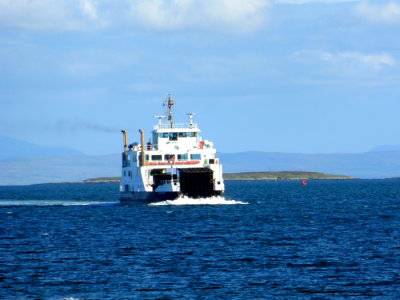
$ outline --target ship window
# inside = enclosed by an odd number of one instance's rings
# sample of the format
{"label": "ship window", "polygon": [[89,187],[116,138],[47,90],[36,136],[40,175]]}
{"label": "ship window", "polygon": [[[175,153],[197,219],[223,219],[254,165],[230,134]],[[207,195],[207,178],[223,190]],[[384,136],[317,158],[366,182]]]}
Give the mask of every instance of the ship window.
{"label": "ship window", "polygon": [[130,177],[132,177],[132,172],[130,170],[128,173],[129,178]]}
{"label": "ship window", "polygon": [[187,135],[187,137],[197,137],[197,133],[195,132],[188,132]]}
{"label": "ship window", "polygon": [[147,161],[149,160],[149,155],[145,155],[146,162]]}
{"label": "ship window", "polygon": [[152,169],[150,172],[150,174],[151,176],[158,175],[165,173],[165,169]]}
{"label": "ship window", "polygon": [[169,161],[174,160],[175,160],[175,155],[167,154],[164,156],[165,160]]}
{"label": "ship window", "polygon": [[215,162],[215,160],[213,159],[209,159],[209,164],[214,164]]}
{"label": "ship window", "polygon": [[125,192],[129,192],[129,185],[125,185]]}
{"label": "ship window", "polygon": [[162,138],[168,138],[169,136],[169,134],[167,133],[159,133],[159,137]]}
{"label": "ship window", "polygon": [[151,158],[152,161],[161,161],[162,159],[162,155],[152,155]]}
{"label": "ship window", "polygon": [[172,141],[177,141],[178,137],[178,133],[169,133],[169,140]]}
{"label": "ship window", "polygon": [[178,134],[179,138],[185,137],[183,138],[187,137],[187,133],[185,132],[181,132],[179,133]]}
{"label": "ship window", "polygon": [[201,158],[201,154],[191,154],[191,160],[200,160]]}
{"label": "ship window", "polygon": [[178,161],[188,160],[188,154],[178,154]]}

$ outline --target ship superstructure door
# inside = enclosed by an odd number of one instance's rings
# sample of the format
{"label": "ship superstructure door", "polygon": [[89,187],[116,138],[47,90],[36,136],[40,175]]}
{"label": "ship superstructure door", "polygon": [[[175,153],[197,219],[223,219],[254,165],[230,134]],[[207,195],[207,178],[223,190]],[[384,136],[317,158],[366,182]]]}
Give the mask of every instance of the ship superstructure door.
{"label": "ship superstructure door", "polygon": [[181,192],[185,195],[192,198],[209,197],[214,194],[213,183],[213,170],[206,168],[189,168],[187,169],[179,169],[180,175],[179,177],[180,183]]}

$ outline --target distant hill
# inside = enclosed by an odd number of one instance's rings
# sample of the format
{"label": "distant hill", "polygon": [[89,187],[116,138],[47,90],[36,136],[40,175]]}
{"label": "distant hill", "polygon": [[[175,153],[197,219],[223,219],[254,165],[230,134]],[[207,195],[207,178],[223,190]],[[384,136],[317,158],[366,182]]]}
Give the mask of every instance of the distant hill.
{"label": "distant hill", "polygon": [[[400,177],[400,151],[371,152],[355,154],[307,154],[285,153],[273,153],[250,151],[238,153],[220,153],[219,156],[223,165],[223,173],[260,172],[273,172],[285,170],[296,171],[309,171],[330,174],[339,174],[359,178],[379,178]],[[72,155],[37,157],[20,157],[0,161],[0,185],[8,185],[42,183],[49,182],[68,182],[82,181],[88,178],[105,177],[115,177],[120,176],[121,154],[112,154],[99,156],[79,155]]]}
{"label": "distant hill", "polygon": [[121,178],[122,177],[99,177],[97,178],[92,178],[84,180],[83,183],[119,183]]}
{"label": "distant hill", "polygon": [[80,151],[70,148],[66,147],[58,147],[42,146],[31,143],[24,141],[4,136],[0,136],[0,160],[4,160],[19,157],[35,157],[39,156],[62,155],[83,155]]}
{"label": "distant hill", "polygon": [[279,172],[252,172],[230,173],[224,173],[224,180],[291,180],[314,179],[322,179],[326,180],[335,179],[354,179],[350,176],[338,175],[326,174],[317,172],[287,171],[283,171]]}
{"label": "distant hill", "polygon": [[76,155],[37,157],[23,157],[0,161],[0,185],[21,185],[47,183],[66,182],[71,182],[82,181],[88,178],[114,176],[120,176],[120,155],[113,154],[111,155],[102,155],[96,156]]}
{"label": "distant hill", "polygon": [[396,177],[400,176],[400,151],[371,152],[348,154],[308,154],[286,153],[277,153],[250,151],[249,152],[233,153],[221,153],[220,157],[223,164],[223,170],[228,173],[247,172],[258,172],[287,170],[294,171],[309,171],[333,174],[343,174],[349,176],[360,178],[379,178]]}
{"label": "distant hill", "polygon": [[[289,171],[282,171],[280,172],[255,172],[233,173],[224,173],[224,180],[228,181],[231,180],[292,180],[313,179],[323,180],[344,179],[342,180],[351,179],[355,179],[348,176],[327,174],[315,172],[303,172],[297,171],[293,172]],[[97,177],[87,179],[77,182],[63,182],[61,183],[82,184],[105,183],[119,183],[121,178],[122,177]]]}
{"label": "distant hill", "polygon": [[377,146],[370,150],[370,152],[375,152],[392,151],[400,151],[400,145],[380,145],[382,146]]}

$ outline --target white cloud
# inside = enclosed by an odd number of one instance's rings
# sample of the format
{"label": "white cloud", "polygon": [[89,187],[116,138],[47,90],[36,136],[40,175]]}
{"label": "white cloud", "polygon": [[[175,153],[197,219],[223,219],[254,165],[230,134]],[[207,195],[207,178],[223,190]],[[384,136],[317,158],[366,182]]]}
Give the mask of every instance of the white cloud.
{"label": "white cloud", "polygon": [[165,92],[169,88],[168,86],[164,84],[160,84],[151,82],[134,82],[134,83],[126,85],[125,87],[130,91],[137,92],[146,92],[144,93],[153,92]]}
{"label": "white cloud", "polygon": [[267,11],[271,0],[122,0],[118,1],[98,0],[0,0],[0,26],[7,27],[38,30],[89,30],[103,28],[107,26],[117,27],[121,26],[135,29],[144,28],[156,30],[201,30],[246,33],[262,28],[267,18]]}
{"label": "white cloud", "polygon": [[354,52],[338,52],[306,51],[300,51],[293,54],[292,58],[300,62],[310,63],[321,62],[326,62],[331,64],[335,69],[339,69],[351,72],[359,70],[363,70],[367,69],[372,70],[379,70],[385,67],[392,67],[396,65],[396,61],[391,55],[386,53],[368,54],[352,51]]}
{"label": "white cloud", "polygon": [[89,63],[89,62],[85,63],[79,62],[70,62],[63,65],[66,74],[67,74],[74,77],[88,77],[97,76],[102,74],[107,71],[108,67],[106,65],[102,64]]}
{"label": "white cloud", "polygon": [[94,20],[98,19],[97,9],[95,5],[92,1],[88,0],[84,0],[80,2],[82,10],[82,11],[85,16],[87,16],[90,20]]}
{"label": "white cloud", "polygon": [[103,27],[107,24],[99,18],[96,5],[97,1],[92,0],[7,0],[0,0],[0,26],[7,27],[38,30],[65,30],[69,31],[80,30],[86,30]]}
{"label": "white cloud", "polygon": [[358,52],[343,52],[335,53],[323,52],[320,57],[321,59],[335,64],[356,65],[363,66],[372,69],[378,70],[388,66],[395,66],[395,59],[390,55],[386,53],[374,54],[365,54]]}
{"label": "white cloud", "polygon": [[276,3],[289,4],[301,4],[320,3],[324,3],[331,4],[347,2],[357,2],[361,0],[275,0]]}
{"label": "white cloud", "polygon": [[389,2],[385,4],[381,5],[377,4],[376,5],[368,3],[362,2],[356,6],[355,11],[356,15],[372,23],[393,25],[391,24],[400,24],[400,4],[395,2]]}
{"label": "white cloud", "polygon": [[243,33],[251,32],[262,27],[266,20],[266,10],[269,6],[269,0],[149,0],[145,1],[141,0],[130,0],[131,6],[130,10],[132,19],[137,20],[139,24],[151,29],[164,30],[181,30],[190,29],[201,30],[224,31]]}

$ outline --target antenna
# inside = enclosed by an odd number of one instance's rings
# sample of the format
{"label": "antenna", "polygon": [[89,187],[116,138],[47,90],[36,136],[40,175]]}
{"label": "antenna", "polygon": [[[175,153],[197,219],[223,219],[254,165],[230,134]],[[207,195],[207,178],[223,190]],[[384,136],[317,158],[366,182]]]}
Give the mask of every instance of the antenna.
{"label": "antenna", "polygon": [[167,115],[167,119],[171,126],[172,129],[173,127],[173,121],[172,112],[172,108],[175,103],[175,100],[171,98],[170,94],[168,94],[168,98],[164,101],[164,106],[167,105],[167,110],[168,108]]}
{"label": "antenna", "polygon": [[190,116],[189,117],[189,123],[191,129],[193,126],[193,116],[196,114],[194,113],[187,113],[186,115]]}
{"label": "antenna", "polygon": [[159,120],[159,124],[158,122],[159,128],[162,124],[162,119],[166,118],[166,116],[154,116],[154,118],[158,118]]}

